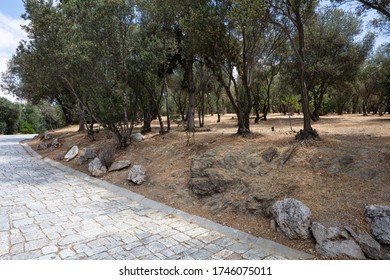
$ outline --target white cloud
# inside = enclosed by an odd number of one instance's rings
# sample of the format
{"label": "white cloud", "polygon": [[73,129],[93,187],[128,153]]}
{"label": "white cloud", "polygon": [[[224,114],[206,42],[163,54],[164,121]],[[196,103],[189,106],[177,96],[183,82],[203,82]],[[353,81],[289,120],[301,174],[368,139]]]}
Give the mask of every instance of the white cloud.
{"label": "white cloud", "polygon": [[[22,30],[21,25],[25,25],[27,23],[22,19],[15,19],[3,14],[0,11],[0,73],[4,73],[7,69],[7,65],[8,61],[12,58],[12,56],[15,52],[18,45],[21,40],[27,40],[27,34]],[[9,96],[10,95],[5,95],[0,89],[0,96],[4,96],[10,99],[14,99]]]}

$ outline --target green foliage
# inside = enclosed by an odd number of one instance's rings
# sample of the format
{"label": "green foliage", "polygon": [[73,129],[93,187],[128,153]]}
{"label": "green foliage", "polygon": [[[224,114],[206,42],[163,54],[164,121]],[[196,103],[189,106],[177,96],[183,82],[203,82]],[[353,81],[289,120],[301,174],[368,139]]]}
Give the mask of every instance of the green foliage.
{"label": "green foliage", "polygon": [[30,123],[26,121],[24,121],[21,128],[20,133],[25,134],[35,134],[36,131],[34,129]]}
{"label": "green foliage", "polygon": [[0,98],[0,134],[13,134],[17,132],[17,127],[20,116],[20,109],[18,105],[13,103],[5,98],[1,97]]}

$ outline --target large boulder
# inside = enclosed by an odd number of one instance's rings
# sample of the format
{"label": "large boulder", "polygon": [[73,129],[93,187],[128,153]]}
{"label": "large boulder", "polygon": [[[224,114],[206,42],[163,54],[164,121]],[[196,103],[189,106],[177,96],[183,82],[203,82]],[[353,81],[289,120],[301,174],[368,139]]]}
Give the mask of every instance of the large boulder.
{"label": "large boulder", "polygon": [[309,229],[311,222],[311,212],[309,208],[301,202],[295,199],[288,198],[276,202],[271,208],[272,214],[282,233],[291,239],[307,239],[311,237],[311,234]]}
{"label": "large boulder", "polygon": [[66,154],[64,158],[65,161],[69,161],[71,160],[77,156],[79,151],[78,146],[76,146],[76,145],[72,147]]}
{"label": "large boulder", "polygon": [[130,166],[131,164],[132,163],[128,160],[123,160],[121,161],[117,161],[111,164],[111,165],[108,170],[109,172],[121,170]]}
{"label": "large boulder", "polygon": [[146,172],[145,168],[141,165],[134,165],[130,170],[127,178],[129,181],[134,183],[138,185],[142,184],[146,179]]}
{"label": "large boulder", "polygon": [[374,206],[373,205],[366,207],[365,214],[366,218],[371,221],[371,232],[374,238],[379,242],[385,244],[390,244],[390,206]]}

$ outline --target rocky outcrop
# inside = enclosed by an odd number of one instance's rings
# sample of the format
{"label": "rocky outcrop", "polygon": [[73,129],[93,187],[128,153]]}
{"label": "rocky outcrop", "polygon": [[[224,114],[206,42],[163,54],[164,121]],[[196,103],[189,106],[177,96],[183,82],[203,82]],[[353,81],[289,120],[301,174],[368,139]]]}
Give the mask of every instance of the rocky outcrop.
{"label": "rocky outcrop", "polygon": [[277,154],[277,149],[273,147],[271,147],[267,149],[262,153],[262,158],[267,162],[271,162]]}
{"label": "rocky outcrop", "polygon": [[301,202],[295,199],[287,198],[276,202],[271,208],[272,214],[281,232],[289,238],[292,239],[307,239],[311,237],[310,227],[311,221],[311,212],[309,208]]}
{"label": "rocky outcrop", "polygon": [[134,165],[130,170],[127,177],[128,181],[129,181],[138,185],[142,184],[146,179],[146,172],[145,168],[141,165]]}
{"label": "rocky outcrop", "polygon": [[221,168],[208,168],[203,171],[204,177],[200,178],[191,178],[189,182],[189,187],[195,194],[205,196],[223,192],[233,184],[234,180],[230,176],[226,170]]}

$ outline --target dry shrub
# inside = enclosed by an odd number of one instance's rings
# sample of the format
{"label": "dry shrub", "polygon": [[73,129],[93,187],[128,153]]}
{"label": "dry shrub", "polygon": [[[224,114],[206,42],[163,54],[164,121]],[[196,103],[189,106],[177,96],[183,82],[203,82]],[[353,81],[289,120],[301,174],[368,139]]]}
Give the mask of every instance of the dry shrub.
{"label": "dry shrub", "polygon": [[112,144],[106,142],[100,150],[98,156],[103,165],[109,168],[114,161],[115,154],[116,150],[116,146]]}

